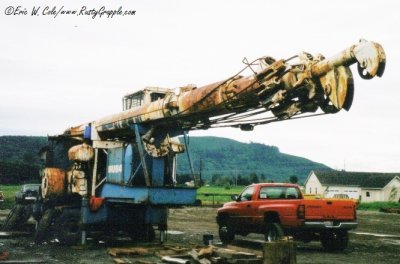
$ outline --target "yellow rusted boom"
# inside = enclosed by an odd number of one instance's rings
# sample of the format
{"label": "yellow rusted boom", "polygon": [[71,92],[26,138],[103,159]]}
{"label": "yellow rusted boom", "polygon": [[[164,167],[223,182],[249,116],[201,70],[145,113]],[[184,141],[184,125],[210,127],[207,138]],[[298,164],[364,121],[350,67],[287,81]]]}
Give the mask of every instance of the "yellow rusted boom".
{"label": "yellow rusted boom", "polygon": [[[82,137],[86,126],[90,125],[100,139],[109,135],[115,136],[113,132],[128,129],[133,123],[153,127],[170,128],[188,130],[222,126],[232,126],[250,130],[256,125],[287,119],[300,114],[317,111],[320,107],[325,113],[335,113],[343,108],[349,110],[352,102],[353,94],[353,78],[349,66],[358,62],[358,70],[362,78],[369,79],[375,76],[381,77],[384,71],[386,58],[383,48],[377,43],[362,40],[357,44],[353,45],[335,56],[326,59],[321,55],[313,56],[307,53],[302,53],[287,60],[276,60],[270,57],[262,57],[247,65],[254,73],[245,77],[237,74],[225,80],[201,87],[182,87],[178,93],[167,92],[163,98],[92,122],[68,129],[64,134],[73,137]],[[273,117],[265,117],[261,114],[272,111]],[[257,70],[252,69],[257,65]]]}

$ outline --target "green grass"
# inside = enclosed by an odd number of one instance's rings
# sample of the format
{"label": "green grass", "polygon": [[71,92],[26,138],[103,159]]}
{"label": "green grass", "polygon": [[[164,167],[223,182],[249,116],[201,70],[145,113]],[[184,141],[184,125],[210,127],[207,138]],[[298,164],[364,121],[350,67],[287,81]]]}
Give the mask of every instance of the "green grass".
{"label": "green grass", "polygon": [[400,203],[398,202],[370,202],[368,203],[360,203],[357,208],[359,210],[378,211],[382,208],[400,208]]}
{"label": "green grass", "polygon": [[[222,187],[218,186],[205,186],[197,189],[197,199],[202,200],[202,203],[208,205],[213,205],[213,201],[215,205],[223,204],[223,203],[231,201],[231,197],[229,196],[236,194],[240,194],[244,187],[245,186],[233,186],[229,188]],[[0,191],[2,191],[5,197],[4,202],[0,202],[0,209],[10,209],[14,206],[15,202],[15,193],[20,189],[20,185],[0,185]],[[215,194],[213,195],[204,195],[206,194]]]}
{"label": "green grass", "polygon": [[231,201],[231,196],[236,194],[240,194],[244,187],[245,186],[233,186],[228,188],[224,187],[216,186],[203,186],[197,190],[197,199],[201,200],[203,205],[218,205]]}
{"label": "green grass", "polygon": [[220,186],[204,186],[200,188],[197,191],[198,195],[200,193],[210,193],[227,194],[231,195],[235,194],[239,194],[244,188],[244,186],[232,186],[228,188]]}
{"label": "green grass", "polygon": [[2,191],[4,196],[4,201],[2,202],[0,202],[0,209],[10,209],[14,206],[15,202],[15,193],[20,189],[20,185],[0,185],[0,191]]}

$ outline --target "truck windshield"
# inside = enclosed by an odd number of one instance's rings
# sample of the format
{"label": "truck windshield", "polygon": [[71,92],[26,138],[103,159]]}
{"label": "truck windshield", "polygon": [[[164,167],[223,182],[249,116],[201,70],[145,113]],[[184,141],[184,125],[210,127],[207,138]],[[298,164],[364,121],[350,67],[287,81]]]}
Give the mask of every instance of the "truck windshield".
{"label": "truck windshield", "polygon": [[274,186],[266,186],[261,188],[259,196],[260,199],[300,199],[301,197],[299,189],[298,189],[294,187]]}

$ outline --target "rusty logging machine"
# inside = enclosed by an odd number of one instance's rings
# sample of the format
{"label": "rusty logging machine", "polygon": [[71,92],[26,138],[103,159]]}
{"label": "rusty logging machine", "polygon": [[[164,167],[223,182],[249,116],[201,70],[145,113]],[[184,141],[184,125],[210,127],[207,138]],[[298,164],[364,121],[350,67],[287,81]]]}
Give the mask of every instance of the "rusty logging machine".
{"label": "rusty logging machine", "polygon": [[[178,187],[176,183],[176,154],[184,152],[185,148],[175,137],[192,130],[220,127],[235,127],[245,130],[251,130],[258,125],[296,118],[335,113],[342,109],[349,110],[353,99],[353,78],[349,66],[357,62],[359,75],[364,79],[370,79],[375,76],[382,76],[385,66],[385,54],[383,48],[377,43],[363,40],[329,59],[322,56],[303,53],[285,60],[276,60],[271,57],[262,57],[250,63],[244,60],[246,65],[243,70],[228,79],[202,87],[188,86],[172,89],[149,87],[141,91],[123,97],[123,112],[67,129],[63,134],[49,137],[49,145],[41,152],[47,166],[41,171],[42,182],[40,197],[36,203],[34,214],[37,224],[35,240],[40,243],[53,231],[61,242],[71,244],[85,241],[87,232],[102,226],[107,232],[123,231],[138,240],[151,240],[155,238],[154,227],[158,227],[161,242],[165,239],[169,207],[194,204],[196,194],[195,188]],[[251,72],[247,77],[241,75],[245,69]],[[315,113],[320,108],[321,112]]]}

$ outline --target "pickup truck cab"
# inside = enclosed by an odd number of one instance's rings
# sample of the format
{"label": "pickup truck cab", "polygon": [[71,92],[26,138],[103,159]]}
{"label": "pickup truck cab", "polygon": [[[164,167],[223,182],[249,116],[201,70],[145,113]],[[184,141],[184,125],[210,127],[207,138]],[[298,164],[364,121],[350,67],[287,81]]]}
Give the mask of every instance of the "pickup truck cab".
{"label": "pickup truck cab", "polygon": [[322,199],[308,200],[310,199],[304,199],[298,186],[294,184],[280,183],[262,183],[251,185],[245,188],[239,196],[232,197],[234,201],[227,203],[217,211],[217,222],[219,226],[219,235],[222,242],[227,243],[231,242],[234,238],[236,234],[241,235],[246,235],[250,233],[260,233],[265,235],[265,240],[270,241],[279,239],[285,235],[289,235],[300,241],[309,242],[312,240],[320,240],[323,247],[329,250],[342,250],[346,248],[348,244],[348,230],[352,229],[357,227],[356,216],[356,206],[354,202],[350,200]]}

